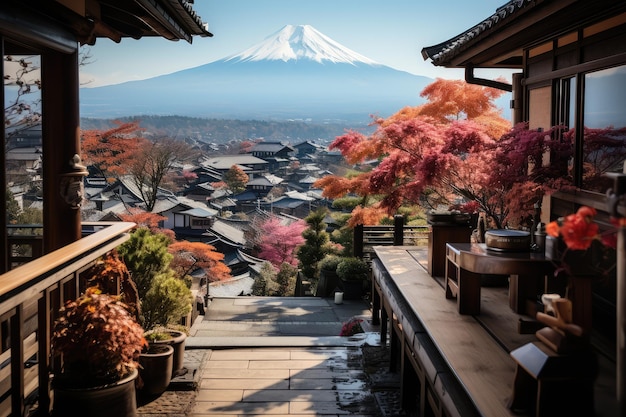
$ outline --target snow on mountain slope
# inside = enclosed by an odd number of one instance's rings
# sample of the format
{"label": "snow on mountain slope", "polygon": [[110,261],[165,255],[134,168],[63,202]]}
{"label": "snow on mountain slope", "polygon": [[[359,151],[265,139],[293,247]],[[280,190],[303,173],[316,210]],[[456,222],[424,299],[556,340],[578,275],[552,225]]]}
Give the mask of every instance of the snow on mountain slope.
{"label": "snow on mountain slope", "polygon": [[376,62],[342,45],[318,31],[310,25],[287,25],[268,37],[263,41],[249,48],[238,54],[227,57],[225,61],[243,62],[269,60],[276,60],[285,61],[307,59],[320,63],[327,61],[334,63],[347,63],[352,64],[361,63],[369,65],[381,65]]}

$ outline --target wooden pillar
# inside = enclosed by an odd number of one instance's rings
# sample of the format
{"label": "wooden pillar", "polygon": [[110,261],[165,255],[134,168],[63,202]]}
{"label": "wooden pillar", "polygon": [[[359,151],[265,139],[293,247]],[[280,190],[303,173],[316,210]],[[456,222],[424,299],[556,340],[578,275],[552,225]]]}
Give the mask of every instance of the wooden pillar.
{"label": "wooden pillar", "polygon": [[81,225],[80,210],[71,207],[61,195],[61,176],[72,171],[70,163],[75,154],[80,155],[80,120],[79,113],[78,44],[74,52],[69,54],[53,51],[42,54],[42,131],[43,153],[43,185],[44,207],[43,217],[44,227],[44,252],[49,253],[81,238]]}
{"label": "wooden pillar", "polygon": [[400,215],[394,215],[394,241],[393,246],[402,246],[404,242],[404,216]]}
{"label": "wooden pillar", "polygon": [[[0,238],[1,242],[0,247],[1,254],[0,255],[0,273],[3,273],[9,270],[8,261],[8,252],[9,254],[7,231],[7,224],[6,201],[0,208],[0,215],[3,220],[0,229]],[[6,177],[6,146],[4,146],[0,160],[0,182],[3,191],[2,193],[4,198],[6,191],[7,184]],[[4,113],[3,114],[2,123],[0,123],[0,136],[6,144],[6,141]],[[0,53],[4,58],[4,38],[0,36]],[[5,104],[4,90],[4,86],[0,91],[0,102]],[[4,80],[4,64],[0,68],[0,74]]]}
{"label": "wooden pillar", "polygon": [[361,224],[354,226],[353,235],[353,251],[355,257],[362,258],[364,253],[364,245],[363,241],[364,233],[364,226]]}
{"label": "wooden pillar", "polygon": [[523,75],[522,73],[513,73],[512,76],[512,110],[512,120],[513,126],[523,121],[524,99],[524,91],[522,83]]}

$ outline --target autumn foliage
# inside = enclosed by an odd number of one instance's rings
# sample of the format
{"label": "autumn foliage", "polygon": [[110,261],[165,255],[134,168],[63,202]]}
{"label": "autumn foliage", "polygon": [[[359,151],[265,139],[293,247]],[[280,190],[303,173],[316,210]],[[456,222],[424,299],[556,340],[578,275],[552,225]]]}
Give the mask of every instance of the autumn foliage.
{"label": "autumn foliage", "polygon": [[133,161],[142,146],[149,142],[141,136],[142,129],[139,126],[139,122],[123,123],[119,121],[114,121],[115,127],[106,131],[96,130],[86,130],[81,132],[82,139],[81,144],[83,154],[82,158],[85,163],[100,171],[101,175],[106,178],[114,178],[128,173],[129,166]]}
{"label": "autumn foliage", "polygon": [[224,175],[223,179],[233,193],[238,193],[244,191],[245,187],[249,180],[248,176],[243,169],[236,165],[233,165]]}
{"label": "autumn foliage", "polygon": [[268,261],[278,269],[284,262],[294,266],[298,265],[298,260],[296,256],[297,248],[304,243],[304,238],[301,233],[306,229],[306,223],[302,220],[287,224],[282,223],[279,218],[273,217],[260,225],[261,233],[258,256]]}
{"label": "autumn foliage", "polygon": [[225,280],[230,277],[230,269],[224,263],[224,254],[217,252],[213,246],[202,242],[192,242],[183,240],[174,242],[168,246],[168,252],[174,256],[169,266],[181,277],[187,276],[197,269],[204,269],[209,281],[216,281]]}
{"label": "autumn foliage", "polygon": [[558,131],[542,132],[530,131],[522,124],[511,129],[510,124],[500,116],[492,101],[503,92],[462,82],[439,79],[424,89],[422,94],[430,100],[422,106],[405,108],[386,119],[375,119],[376,130],[369,137],[353,130],[336,138],[329,148],[340,150],[347,163],[356,164],[369,159],[379,159],[379,163],[374,169],[349,178],[334,176],[327,176],[317,181],[314,186],[323,188],[324,197],[337,198],[349,194],[363,195],[365,203],[353,210],[350,225],[375,224],[384,216],[394,214],[399,207],[406,204],[420,204],[427,207],[472,202],[499,228],[511,223],[518,224],[527,220],[532,213],[534,204],[545,192],[562,186],[563,165],[546,166],[543,161],[544,154],[555,153],[563,160],[570,158],[566,151],[572,147],[568,139],[552,140]]}
{"label": "autumn foliage", "polygon": [[160,233],[166,235],[171,241],[175,241],[175,233],[171,230],[160,227],[160,223],[168,219],[160,214],[149,212],[138,208],[128,207],[128,213],[121,213],[118,215],[122,221],[136,223],[137,227],[144,227],[148,229],[153,233]]}

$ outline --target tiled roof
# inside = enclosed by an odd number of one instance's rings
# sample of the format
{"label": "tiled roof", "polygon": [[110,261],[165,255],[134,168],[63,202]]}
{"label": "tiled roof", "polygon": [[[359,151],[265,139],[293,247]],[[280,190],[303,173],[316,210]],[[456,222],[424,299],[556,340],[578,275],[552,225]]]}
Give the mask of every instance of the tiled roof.
{"label": "tiled roof", "polygon": [[242,154],[240,155],[225,155],[208,158],[201,162],[202,167],[208,167],[220,170],[229,170],[233,165],[237,165],[244,170],[246,166],[253,165],[259,165],[266,166],[268,163],[264,160],[251,155]]}
{"label": "tiled roof", "polygon": [[263,176],[259,176],[261,177],[256,177],[246,183],[246,186],[255,186],[259,185],[262,186],[273,186],[274,184],[267,178]]}
{"label": "tiled roof", "polygon": [[213,217],[217,215],[217,211],[207,208],[193,208],[181,212],[178,214],[188,215],[193,217],[202,218],[208,218]]}
{"label": "tiled roof", "polygon": [[[252,290],[252,286],[254,283],[254,279],[248,273],[234,277],[226,281],[211,282],[209,286],[209,296],[222,297],[237,296],[241,294],[251,294]],[[200,296],[204,295],[205,289],[202,289]]]}
{"label": "tiled roof", "polygon": [[430,58],[434,65],[445,65],[445,63],[456,56],[468,47],[484,37],[489,35],[490,32],[512,20],[522,10],[536,5],[536,0],[511,0],[496,10],[494,14],[468,30],[451,39],[437,45],[426,47],[422,49],[422,55],[425,60]]}
{"label": "tiled roof", "polygon": [[278,152],[286,148],[290,151],[294,151],[294,148],[292,146],[284,144],[280,142],[259,142],[252,148],[251,152]]}
{"label": "tiled roof", "polygon": [[235,243],[242,245],[246,243],[244,232],[236,228],[231,226],[224,222],[217,219],[211,228],[210,231]]}

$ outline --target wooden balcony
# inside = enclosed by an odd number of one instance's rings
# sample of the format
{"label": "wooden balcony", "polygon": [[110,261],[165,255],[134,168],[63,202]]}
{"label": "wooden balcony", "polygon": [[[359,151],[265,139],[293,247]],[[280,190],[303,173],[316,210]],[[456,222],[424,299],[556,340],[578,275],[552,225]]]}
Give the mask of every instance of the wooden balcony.
{"label": "wooden balcony", "polygon": [[37,415],[48,416],[50,407],[50,375],[53,363],[50,347],[51,329],[59,309],[66,300],[75,298],[83,288],[80,275],[98,258],[115,248],[128,239],[128,232],[134,227],[134,223],[116,222],[84,225],[88,232],[83,238],[54,252],[38,257],[40,248],[36,234],[29,237],[9,236],[9,243],[20,245],[30,245],[29,256],[17,255],[11,260],[16,263],[34,259],[0,276],[0,416],[14,416],[31,415],[36,408]]}

